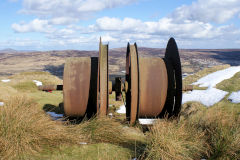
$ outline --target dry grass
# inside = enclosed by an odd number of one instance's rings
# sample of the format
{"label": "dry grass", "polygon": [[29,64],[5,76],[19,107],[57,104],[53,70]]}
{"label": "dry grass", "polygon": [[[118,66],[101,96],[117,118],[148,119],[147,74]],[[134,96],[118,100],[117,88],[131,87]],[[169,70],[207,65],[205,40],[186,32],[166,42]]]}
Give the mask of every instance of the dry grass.
{"label": "dry grass", "polygon": [[191,117],[188,121],[191,125],[196,126],[196,128],[205,132],[205,137],[207,138],[207,142],[211,147],[211,151],[208,158],[213,159],[240,159],[240,116],[234,112],[228,111],[221,108],[212,107]]}
{"label": "dry grass", "polygon": [[83,122],[77,126],[75,127],[76,131],[80,133],[81,134],[86,135],[90,143],[107,143],[118,144],[122,144],[126,142],[127,136],[123,130],[123,126],[118,122],[114,121],[114,119],[111,119],[106,117],[102,117],[100,118],[93,118],[90,120]]}
{"label": "dry grass", "polygon": [[40,151],[44,149],[44,147],[49,147],[54,148],[59,146],[62,144],[72,144],[77,143],[77,141],[81,139],[81,135],[76,136],[71,134],[71,129],[61,124],[61,122],[51,121],[50,119],[43,111],[39,110],[36,103],[30,100],[25,97],[13,97],[5,103],[4,107],[0,107],[0,159],[25,159],[28,154],[36,154]]}
{"label": "dry grass", "polygon": [[190,102],[183,104],[182,107],[180,114],[180,119],[182,120],[186,120],[190,117],[196,115],[197,113],[205,111],[207,108],[202,104],[198,102]]}
{"label": "dry grass", "polygon": [[160,120],[155,123],[152,128],[151,126],[149,137],[150,141],[147,147],[146,154],[146,159],[152,160],[153,159],[171,160],[174,159],[178,160],[187,159],[191,160],[192,159],[200,159],[202,155],[207,153],[207,149],[204,137],[204,132],[202,132],[198,130],[192,126],[187,124],[188,123],[179,123],[175,121]]}
{"label": "dry grass", "polygon": [[14,95],[18,95],[19,93],[17,90],[10,86],[5,84],[6,83],[1,83],[0,81],[0,99],[4,101],[5,100],[10,99],[8,98]]}

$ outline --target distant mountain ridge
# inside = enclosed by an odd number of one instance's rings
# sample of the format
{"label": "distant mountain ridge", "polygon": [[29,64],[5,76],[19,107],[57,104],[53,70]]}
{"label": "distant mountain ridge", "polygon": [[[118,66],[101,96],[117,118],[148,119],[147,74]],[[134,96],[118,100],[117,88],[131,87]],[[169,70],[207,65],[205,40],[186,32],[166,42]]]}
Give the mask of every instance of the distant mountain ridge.
{"label": "distant mountain ridge", "polygon": [[[5,49],[0,51],[0,76],[5,76],[10,75],[21,72],[28,71],[47,71],[61,77],[62,76],[63,68],[66,59],[70,57],[98,57],[98,51],[90,51],[68,50],[39,51],[18,51],[11,49]],[[182,65],[183,73],[194,73],[204,68],[213,66],[217,65],[228,64],[236,66],[236,65],[240,65],[240,49],[179,49]],[[115,48],[109,50],[109,74],[124,74],[120,72],[125,70],[126,55],[126,48]],[[164,57],[165,49],[161,48],[154,48],[138,47],[138,52],[140,57]]]}
{"label": "distant mountain ridge", "polygon": [[0,50],[0,54],[3,53],[12,53],[25,52],[38,52],[34,50],[16,50],[11,48],[8,48]]}

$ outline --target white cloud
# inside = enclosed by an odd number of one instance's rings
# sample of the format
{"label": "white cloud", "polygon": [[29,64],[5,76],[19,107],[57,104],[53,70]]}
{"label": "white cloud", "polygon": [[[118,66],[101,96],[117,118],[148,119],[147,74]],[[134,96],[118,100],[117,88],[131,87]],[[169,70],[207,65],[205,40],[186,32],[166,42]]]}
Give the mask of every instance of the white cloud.
{"label": "white cloud", "polygon": [[121,32],[121,34],[126,33],[131,34],[135,33],[138,38],[139,36],[144,37],[151,38],[150,35],[156,35],[173,36],[181,38],[190,38],[201,39],[199,38],[205,39],[221,37],[226,32],[229,34],[236,34],[238,30],[234,28],[231,26],[226,26],[228,25],[223,26],[215,27],[209,23],[205,23],[203,22],[186,20],[181,23],[177,23],[171,18],[163,18],[158,21],[152,21],[142,22],[141,20],[130,18],[124,18],[123,20],[116,18],[103,17],[96,20],[96,24],[94,27],[96,31],[117,32]]}
{"label": "white cloud", "polygon": [[16,32],[24,33],[25,32],[39,32],[48,33],[53,32],[54,29],[53,28],[51,25],[49,25],[47,20],[34,19],[34,20],[28,23],[24,23],[18,24],[16,23],[12,24],[12,29]]}
{"label": "white cloud", "polygon": [[107,31],[118,31],[116,30],[122,31],[126,30],[127,31],[135,31],[139,29],[143,23],[139,20],[131,18],[124,18],[123,20],[116,18],[104,17],[96,20],[96,28],[100,30]]}
{"label": "white cloud", "polygon": [[107,9],[114,8],[119,6],[126,5],[135,1],[137,0],[23,0],[23,9],[19,12],[22,13],[29,14],[37,16],[41,18],[49,19],[53,24],[69,24],[73,22],[75,22],[81,19],[88,19],[93,13]]}
{"label": "white cloud", "polygon": [[[227,0],[199,0],[194,2],[190,5],[185,5],[175,9],[173,13],[156,21],[143,21],[138,19],[127,17],[121,19],[114,17],[104,17],[96,19],[96,22],[88,26],[84,26],[78,25],[79,20],[87,19],[97,12],[103,10],[129,4],[138,0],[52,0],[23,0],[23,8],[20,13],[23,13],[33,15],[38,17],[27,23],[16,23],[12,24],[12,29],[16,32],[24,33],[29,32],[39,32],[44,33],[44,37],[48,40],[48,45],[74,45],[82,43],[87,46],[87,44],[97,44],[97,43],[101,35],[104,42],[110,42],[112,45],[117,47],[121,45],[125,46],[126,42],[136,42],[141,45],[155,47],[165,47],[167,41],[169,37],[175,37],[179,44],[183,47],[191,48],[198,46],[205,48],[223,47],[223,45],[231,44],[232,46],[236,46],[240,43],[236,40],[240,35],[240,29],[232,25],[223,24],[215,25],[213,22],[223,23],[232,18],[240,15],[240,0]],[[25,40],[24,44],[28,44]],[[64,25],[62,26],[55,26],[57,25]]]}
{"label": "white cloud", "polygon": [[57,18],[53,18],[49,20],[49,23],[55,25],[65,25],[73,23],[78,21],[78,19],[77,18],[65,17],[55,17]]}
{"label": "white cloud", "polygon": [[169,16],[172,18],[177,21],[189,20],[194,21],[208,22],[212,22],[223,23],[232,18],[240,13],[240,1],[238,0],[199,0],[195,2],[194,2],[190,5],[184,5],[180,7],[179,7]]}

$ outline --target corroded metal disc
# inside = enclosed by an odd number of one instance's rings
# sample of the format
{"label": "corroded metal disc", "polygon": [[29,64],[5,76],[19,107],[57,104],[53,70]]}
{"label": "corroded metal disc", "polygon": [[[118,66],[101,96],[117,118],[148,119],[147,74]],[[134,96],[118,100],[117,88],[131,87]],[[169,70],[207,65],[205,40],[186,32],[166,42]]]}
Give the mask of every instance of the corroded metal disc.
{"label": "corroded metal disc", "polygon": [[[173,97],[169,97],[169,105],[164,107],[167,107],[168,113],[170,117],[173,116],[177,117],[181,109],[182,97],[182,78],[181,63],[177,45],[174,39],[175,38],[170,38],[167,45],[165,56],[166,61],[171,69],[172,68],[174,75],[175,84],[173,89],[175,92]],[[174,101],[173,107],[172,105],[171,107],[172,102],[170,102],[170,101]],[[167,105],[168,103],[168,99],[166,104]],[[170,72],[172,72],[171,70]]]}
{"label": "corroded metal disc", "polygon": [[139,112],[138,114],[139,118],[154,118],[158,116],[161,112],[164,106],[166,99],[167,95],[168,81],[168,77],[166,67],[164,61],[160,58],[156,58],[143,57],[139,58],[139,95],[140,93],[139,102]]}
{"label": "corroded metal disc", "polygon": [[100,40],[99,53],[99,72],[98,76],[99,86],[99,101],[100,99],[99,105],[100,103],[99,110],[99,115],[102,116],[107,115],[108,107],[108,99],[109,95],[108,84],[108,45],[102,45],[101,41]]}
{"label": "corroded metal disc", "polygon": [[126,80],[128,83],[128,90],[126,94],[126,114],[127,118],[130,122],[130,124],[134,124],[136,121],[138,116],[139,98],[139,72],[138,55],[136,43],[134,45],[130,45],[128,44],[127,54],[126,61]]}
{"label": "corroded metal disc", "polygon": [[81,58],[76,58],[67,60],[65,64],[64,71],[63,82],[64,108],[65,114],[68,116],[78,116],[82,117],[85,115],[87,108],[89,96],[90,81],[91,69],[91,58],[89,57],[85,57]]}

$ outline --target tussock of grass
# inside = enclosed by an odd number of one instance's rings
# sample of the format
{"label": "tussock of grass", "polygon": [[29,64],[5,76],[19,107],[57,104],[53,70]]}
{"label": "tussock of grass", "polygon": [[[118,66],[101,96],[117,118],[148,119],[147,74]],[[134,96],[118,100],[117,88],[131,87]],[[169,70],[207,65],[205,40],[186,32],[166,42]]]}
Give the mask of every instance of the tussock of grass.
{"label": "tussock of grass", "polygon": [[25,159],[26,155],[31,154],[36,154],[40,151],[47,146],[54,148],[59,146],[62,144],[77,143],[81,139],[81,135],[77,136],[71,134],[71,128],[68,128],[59,122],[51,121],[50,119],[43,111],[39,110],[36,103],[23,97],[14,97],[7,101],[4,106],[0,108],[0,157],[3,159]]}
{"label": "tussock of grass", "polygon": [[188,123],[179,123],[175,121],[159,120],[153,125],[150,129],[149,137],[150,141],[147,147],[146,154],[146,159],[152,160],[153,159],[161,159],[165,160],[180,159],[178,160],[187,159],[200,159],[202,154],[206,154],[207,150],[206,144],[204,138],[204,133],[187,124]]}
{"label": "tussock of grass", "polygon": [[117,122],[112,119],[106,117],[102,117],[100,118],[94,118],[88,121],[86,121],[82,123],[76,127],[77,131],[81,133],[80,134],[86,135],[91,143],[103,143],[122,144],[126,142],[127,135],[123,132],[123,126],[118,122]]}
{"label": "tussock of grass", "polygon": [[[120,123],[112,119],[105,117],[99,117],[97,118],[93,118],[87,121],[85,121],[79,124],[74,126],[72,133],[76,134],[85,135],[83,136],[88,138],[87,142],[91,144],[100,143],[105,143],[117,145],[126,149],[131,151],[131,156],[134,157],[140,157],[144,149],[145,149],[146,141],[144,134],[138,129],[134,128],[125,127]],[[121,159],[120,155],[117,159]]]}
{"label": "tussock of grass", "polygon": [[210,108],[205,111],[206,112],[201,112],[190,119],[189,118],[189,122],[190,124],[195,126],[199,129],[205,132],[205,137],[207,137],[207,143],[211,146],[210,159],[240,159],[240,116],[233,112],[228,111],[220,108]]}
{"label": "tussock of grass", "polygon": [[182,108],[180,114],[180,118],[185,120],[191,116],[192,116],[202,111],[206,110],[206,107],[202,104],[198,102],[189,102],[184,104],[183,103]]}

